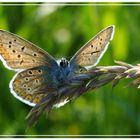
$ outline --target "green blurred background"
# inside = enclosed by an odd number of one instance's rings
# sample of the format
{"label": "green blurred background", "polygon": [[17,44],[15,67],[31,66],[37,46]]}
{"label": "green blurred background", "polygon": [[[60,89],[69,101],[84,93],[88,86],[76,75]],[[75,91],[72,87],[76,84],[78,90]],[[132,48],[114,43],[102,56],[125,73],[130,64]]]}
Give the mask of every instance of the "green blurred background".
{"label": "green blurred background", "polygon": [[[135,64],[140,63],[140,6],[116,5],[79,5],[75,6],[69,5],[32,5],[8,6],[0,5],[0,28],[15,33],[39,46],[48,52],[56,58],[66,57],[69,60],[75,52],[91,38],[102,29],[110,25],[116,25],[114,38],[111,42],[107,52],[105,54],[98,65],[114,65],[114,60],[120,60]],[[136,87],[124,88],[130,80],[124,80],[119,83],[118,86],[112,89],[111,83],[93,92],[87,93],[71,103],[69,103],[58,109],[54,109],[49,116],[42,115],[37,125],[29,130],[25,134],[25,130],[27,123],[24,119],[31,108],[18,100],[12,96],[9,90],[9,82],[15,73],[6,69],[0,61],[0,135],[22,135],[26,134],[31,135],[102,135],[140,135],[140,92]]]}

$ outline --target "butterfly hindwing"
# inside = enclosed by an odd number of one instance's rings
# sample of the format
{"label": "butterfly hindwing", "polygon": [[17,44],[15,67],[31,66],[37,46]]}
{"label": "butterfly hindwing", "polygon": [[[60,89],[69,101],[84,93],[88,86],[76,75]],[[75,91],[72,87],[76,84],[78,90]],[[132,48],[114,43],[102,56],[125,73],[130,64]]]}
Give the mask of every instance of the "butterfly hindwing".
{"label": "butterfly hindwing", "polygon": [[76,64],[84,67],[89,66],[95,66],[99,61],[102,56],[106,50],[110,40],[113,38],[114,30],[114,26],[110,26],[106,28],[100,32],[88,42],[80,49],[78,51],[72,58],[70,61],[71,64]]}
{"label": "butterfly hindwing", "polygon": [[17,98],[21,101],[31,106],[35,106],[37,104],[41,101],[43,97],[47,96],[47,95],[55,90],[55,85],[56,85],[52,77],[54,77],[50,74],[50,70],[45,66],[39,67],[41,66],[33,68],[17,73],[11,81],[10,84],[11,93]]}
{"label": "butterfly hindwing", "polygon": [[57,65],[55,61],[52,56],[51,56],[46,52],[39,48],[35,45],[27,41],[16,35],[6,31],[0,30],[0,57],[6,67],[13,70],[17,70],[30,68],[42,65],[49,65],[47,66]]}

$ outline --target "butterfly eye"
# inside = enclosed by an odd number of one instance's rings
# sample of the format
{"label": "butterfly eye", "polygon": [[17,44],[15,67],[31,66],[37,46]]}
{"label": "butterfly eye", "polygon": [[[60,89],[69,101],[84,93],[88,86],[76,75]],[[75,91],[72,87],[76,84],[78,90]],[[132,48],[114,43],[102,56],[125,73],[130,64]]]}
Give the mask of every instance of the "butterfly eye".
{"label": "butterfly eye", "polygon": [[68,67],[69,62],[67,61],[66,63]]}
{"label": "butterfly eye", "polygon": [[61,61],[60,64],[61,67],[63,67],[63,61]]}
{"label": "butterfly eye", "polygon": [[66,68],[68,66],[69,62],[64,58],[62,58],[59,64],[61,67]]}

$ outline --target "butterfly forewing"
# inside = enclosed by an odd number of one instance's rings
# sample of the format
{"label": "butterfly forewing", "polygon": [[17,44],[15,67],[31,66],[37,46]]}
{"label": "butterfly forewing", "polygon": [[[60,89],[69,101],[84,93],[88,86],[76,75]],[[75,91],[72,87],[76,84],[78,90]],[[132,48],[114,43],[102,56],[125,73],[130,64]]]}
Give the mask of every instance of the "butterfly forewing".
{"label": "butterfly forewing", "polygon": [[52,56],[51,56],[46,52],[42,50],[33,44],[25,40],[18,36],[13,34],[6,31],[0,30],[0,53],[1,57],[0,57],[4,64],[7,68],[15,70],[31,68],[37,66],[44,65],[53,66],[51,65],[56,65],[56,63]]}
{"label": "butterfly forewing", "polygon": [[99,61],[102,56],[106,50],[110,40],[113,38],[114,28],[114,26],[110,26],[100,32],[93,38],[80,49],[72,58],[70,62],[72,63],[70,64],[76,64],[84,67],[89,66],[95,66]]}

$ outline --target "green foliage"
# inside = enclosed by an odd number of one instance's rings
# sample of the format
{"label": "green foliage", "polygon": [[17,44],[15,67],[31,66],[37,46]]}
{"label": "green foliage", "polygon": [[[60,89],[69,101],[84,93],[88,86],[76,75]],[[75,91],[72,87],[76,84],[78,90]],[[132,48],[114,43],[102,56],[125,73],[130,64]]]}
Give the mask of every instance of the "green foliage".
{"label": "green foliage", "polygon": [[[110,25],[115,25],[116,28],[114,38],[111,42],[107,51],[99,64],[105,66],[110,65],[114,65],[114,60],[122,60],[134,64],[140,60],[140,26],[139,28],[140,11],[139,6],[130,6],[120,5],[112,6],[106,5],[102,6],[94,5],[82,6],[56,5],[51,6],[43,5],[30,5],[8,6],[0,5],[0,28],[15,33],[39,46],[48,52],[56,58],[66,57],[69,60],[75,52],[99,31]],[[102,135],[140,135],[140,91],[135,87],[123,88],[128,82],[127,80],[121,81],[112,91],[111,84],[107,85],[95,91],[87,93],[71,103],[69,103],[58,109],[54,109],[46,118],[43,114],[36,126],[30,129],[25,134],[25,130],[27,123],[24,119],[31,108],[19,101],[11,95],[8,84],[14,74],[15,73],[6,69],[0,61],[0,135],[22,135],[26,134],[31,135]]]}

